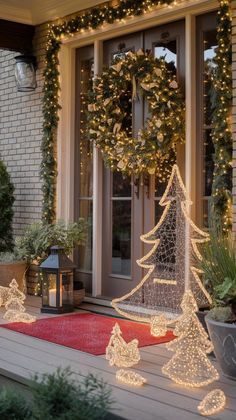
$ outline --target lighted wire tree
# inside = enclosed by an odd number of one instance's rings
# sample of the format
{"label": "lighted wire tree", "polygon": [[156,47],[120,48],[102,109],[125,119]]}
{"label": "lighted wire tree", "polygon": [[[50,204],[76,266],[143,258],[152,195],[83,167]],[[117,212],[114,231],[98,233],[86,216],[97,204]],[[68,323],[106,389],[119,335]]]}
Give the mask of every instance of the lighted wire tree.
{"label": "lighted wire tree", "polygon": [[33,322],[37,319],[24,311],[26,311],[26,310],[24,306],[24,302],[26,297],[24,293],[19,290],[18,282],[14,279],[10,282],[9,287],[10,291],[9,292],[8,298],[5,305],[6,311],[6,312],[3,317],[5,319],[11,322],[22,322],[29,323]]}
{"label": "lighted wire tree", "polygon": [[114,299],[112,302],[113,307],[121,314],[131,319],[149,322],[153,316],[158,316],[163,313],[169,322],[176,320],[182,311],[180,307],[183,295],[186,290],[191,289],[199,307],[208,306],[211,301],[210,297],[203,285],[200,278],[201,271],[195,267],[197,259],[201,260],[201,254],[198,248],[199,245],[209,240],[209,235],[197,227],[190,218],[189,213],[189,208],[192,203],[189,199],[177,165],[174,165],[172,171],[167,187],[160,203],[164,208],[161,218],[155,227],[149,232],[141,236],[141,240],[146,243],[153,245],[152,249],[142,258],[137,261],[138,265],[148,271],[137,286],[123,297]]}
{"label": "lighted wire tree", "polygon": [[210,361],[207,356],[213,349],[213,346],[209,339],[207,334],[197,317],[196,314],[198,307],[191,291],[186,291],[182,300],[181,307],[183,314],[180,318],[174,330],[174,334],[178,337],[176,339],[166,344],[167,349],[176,353],[162,369],[162,372],[171,378],[176,383],[190,387],[201,387],[219,379],[219,374]]}

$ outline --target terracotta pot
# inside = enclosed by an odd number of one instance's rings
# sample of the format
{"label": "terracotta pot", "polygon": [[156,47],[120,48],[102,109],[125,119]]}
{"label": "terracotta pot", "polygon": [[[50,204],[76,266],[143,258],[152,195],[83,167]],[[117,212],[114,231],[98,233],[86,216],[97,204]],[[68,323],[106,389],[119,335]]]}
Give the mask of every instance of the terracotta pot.
{"label": "terracotta pot", "polygon": [[9,262],[11,263],[0,262],[0,286],[7,287],[8,287],[11,280],[15,278],[19,286],[19,289],[23,291],[25,282],[25,273],[27,265],[24,261],[19,261],[15,262]]}
{"label": "terracotta pot", "polygon": [[232,379],[236,380],[236,325],[216,321],[212,319],[207,314],[206,321],[209,332],[210,337],[214,347],[214,352],[216,357],[225,376],[229,377]]}

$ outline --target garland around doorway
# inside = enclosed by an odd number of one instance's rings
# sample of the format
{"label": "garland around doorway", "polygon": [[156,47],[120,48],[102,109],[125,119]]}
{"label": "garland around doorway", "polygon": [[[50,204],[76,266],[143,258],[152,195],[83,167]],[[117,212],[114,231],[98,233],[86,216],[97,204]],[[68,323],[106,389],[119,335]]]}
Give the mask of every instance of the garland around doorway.
{"label": "garland around doorway", "polygon": [[[114,5],[107,4],[93,8],[73,18],[58,24],[50,24],[47,38],[44,75],[43,122],[42,154],[41,173],[43,196],[42,218],[45,223],[52,223],[56,217],[55,205],[56,201],[56,191],[57,165],[55,156],[56,152],[57,129],[59,120],[58,113],[60,108],[59,99],[59,92],[60,88],[58,67],[59,63],[58,56],[63,37],[70,37],[77,33],[81,33],[86,30],[89,31],[99,28],[102,24],[110,24],[144,14],[164,6],[170,7],[182,2],[173,0],[128,0],[122,0],[118,4]],[[231,33],[226,23],[230,18],[230,0],[219,0],[219,10],[222,13],[218,22],[218,29],[222,42],[217,54],[224,54],[224,49],[228,55],[229,42],[231,43]],[[231,111],[231,100],[222,103],[221,97],[218,97],[216,106],[213,111],[213,118],[214,124],[222,122],[222,115],[219,111],[223,106],[228,116]],[[225,74],[225,70],[229,71],[229,63],[219,59],[218,64],[220,67],[219,71],[215,76],[215,83],[220,82],[219,77],[222,72]],[[223,143],[221,148],[215,155],[215,166],[218,167],[221,163],[221,149],[225,147]],[[220,185],[224,187],[226,177],[224,173],[218,171],[216,180],[221,181]],[[223,205],[221,200],[215,200],[214,205],[221,212],[225,212],[226,207]],[[227,147],[232,148],[232,136],[227,141]],[[229,75],[227,81],[230,93],[232,94]],[[227,128],[231,133],[231,127],[227,116]],[[219,186],[217,190],[213,189],[213,194],[219,195]],[[231,199],[228,198],[227,205],[227,209],[231,206]],[[164,141],[159,140],[159,143],[163,149]],[[231,161],[229,156],[228,162],[231,167]],[[222,187],[220,191],[224,191]],[[224,213],[221,217],[225,217]]]}

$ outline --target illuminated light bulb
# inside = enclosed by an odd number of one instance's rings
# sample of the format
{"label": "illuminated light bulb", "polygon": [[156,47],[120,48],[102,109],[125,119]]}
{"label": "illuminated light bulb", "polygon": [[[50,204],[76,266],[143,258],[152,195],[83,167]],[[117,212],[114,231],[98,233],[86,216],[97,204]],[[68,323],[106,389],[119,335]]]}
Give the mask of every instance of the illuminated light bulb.
{"label": "illuminated light bulb", "polygon": [[122,369],[116,372],[116,379],[120,382],[124,383],[131,386],[140,386],[144,385],[147,381],[146,379],[139,374],[130,370],[126,370]]}
{"label": "illuminated light bulb", "polygon": [[203,415],[208,416],[213,415],[218,413],[224,409],[226,404],[226,397],[223,391],[219,389],[215,389],[207,394],[198,406],[198,411]]}

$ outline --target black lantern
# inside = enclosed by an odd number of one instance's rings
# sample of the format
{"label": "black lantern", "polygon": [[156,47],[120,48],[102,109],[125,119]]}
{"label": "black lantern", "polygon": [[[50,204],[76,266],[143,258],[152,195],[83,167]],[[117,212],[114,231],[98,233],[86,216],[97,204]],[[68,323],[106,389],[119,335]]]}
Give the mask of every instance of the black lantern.
{"label": "black lantern", "polygon": [[58,313],[73,312],[73,282],[75,266],[69,258],[65,255],[63,247],[53,246],[51,249],[51,253],[47,259],[40,265],[42,272],[42,305],[41,312],[48,313]]}
{"label": "black lantern", "polygon": [[22,55],[15,57],[16,62],[15,67],[15,76],[17,84],[17,88],[19,92],[26,92],[33,91],[35,90],[37,86],[36,79],[36,59],[34,56],[28,55]]}

